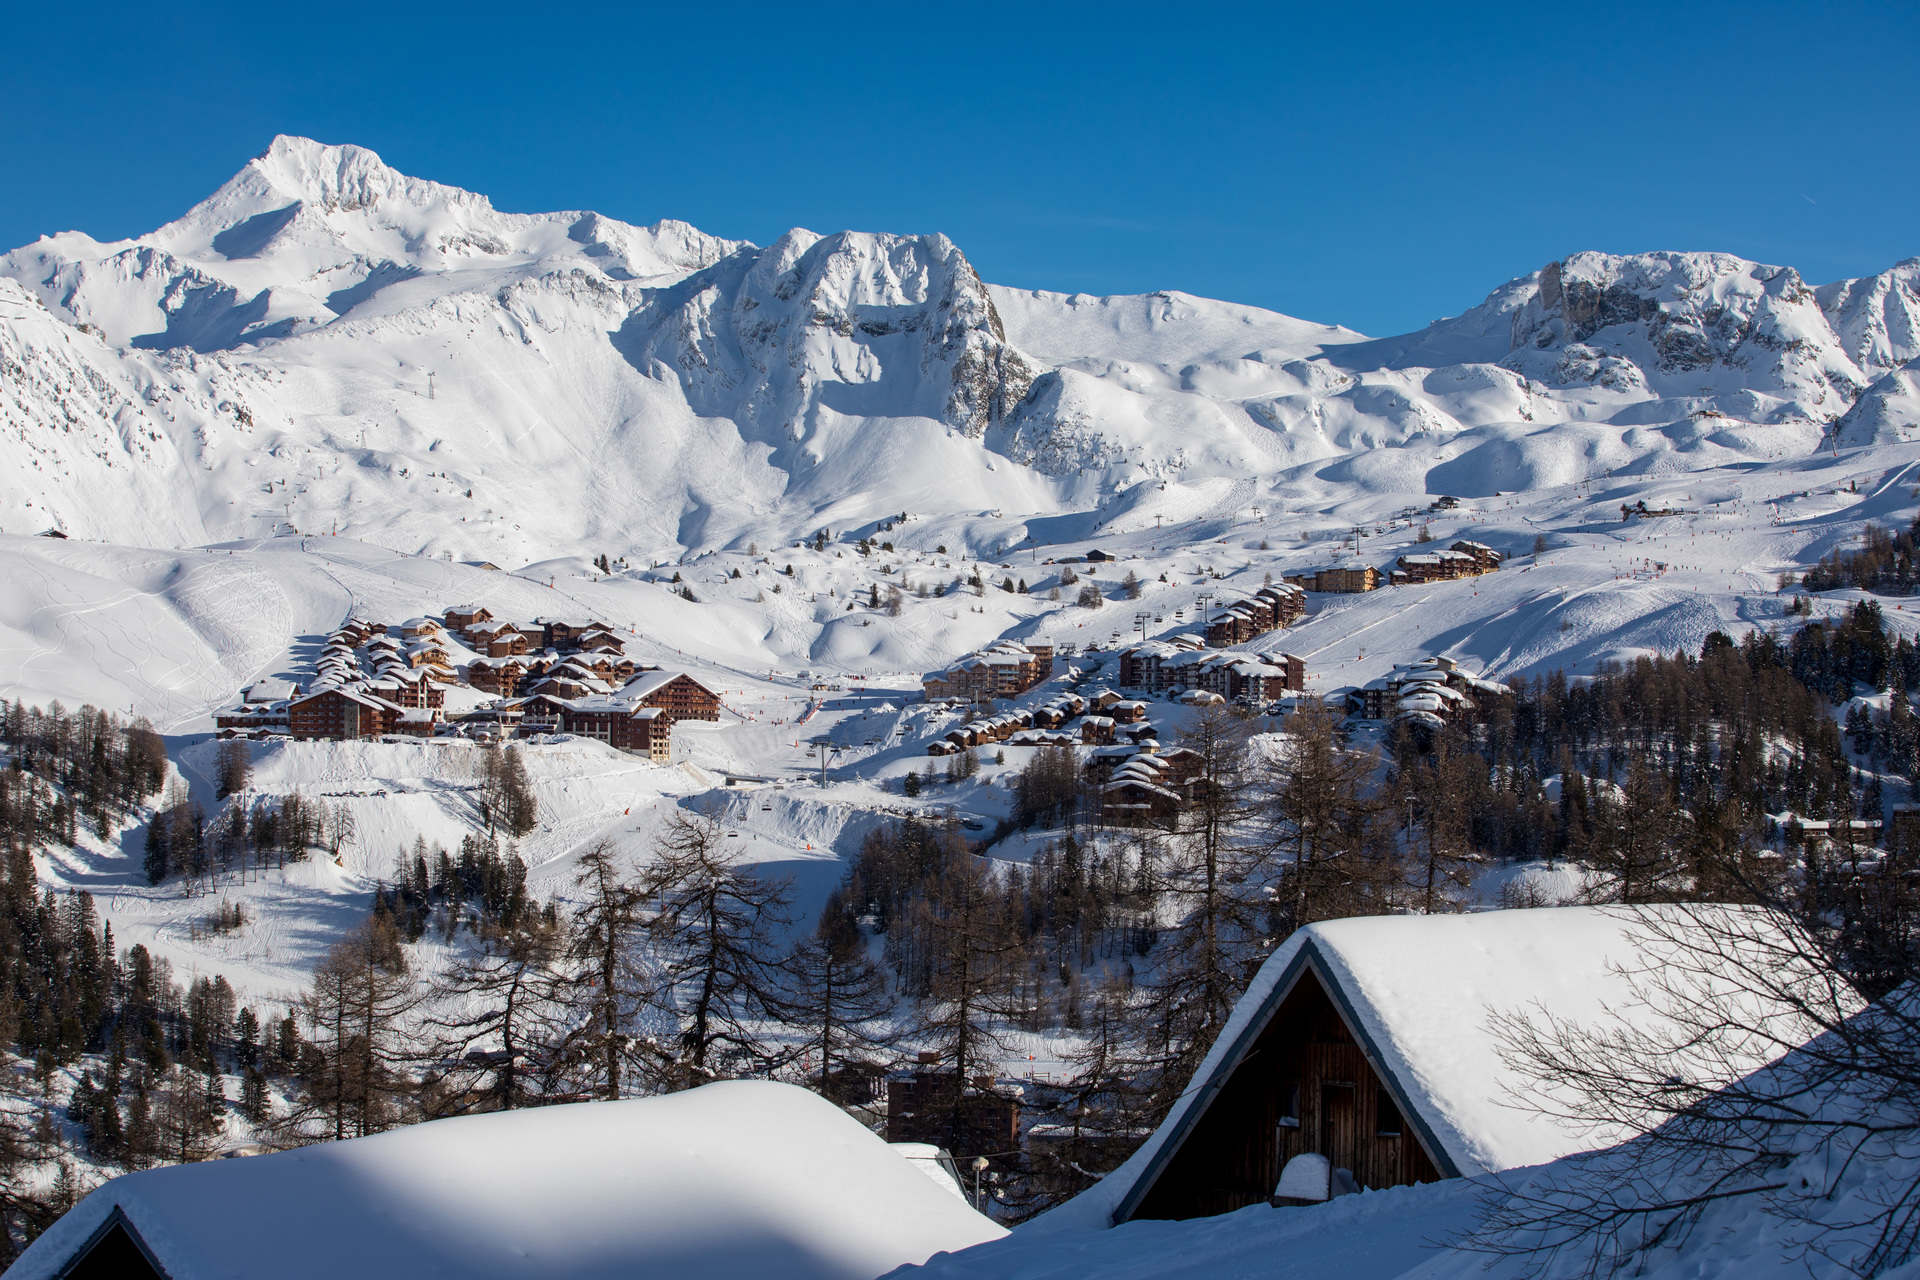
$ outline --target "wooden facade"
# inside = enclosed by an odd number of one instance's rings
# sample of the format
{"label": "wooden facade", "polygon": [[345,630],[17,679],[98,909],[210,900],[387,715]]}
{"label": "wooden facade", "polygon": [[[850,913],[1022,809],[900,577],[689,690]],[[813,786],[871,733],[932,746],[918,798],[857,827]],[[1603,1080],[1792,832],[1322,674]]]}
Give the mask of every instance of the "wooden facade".
{"label": "wooden facade", "polygon": [[1362,1187],[1377,1188],[1436,1180],[1444,1176],[1397,1094],[1381,1076],[1313,964],[1303,963],[1292,989],[1140,1197],[1128,1217],[1178,1219],[1212,1215],[1269,1201],[1285,1161],[1306,1151],[1325,1155],[1335,1168],[1349,1170]]}
{"label": "wooden facade", "polygon": [[958,1161],[977,1155],[999,1156],[1018,1148],[1021,1108],[1018,1100],[993,1090],[991,1081],[982,1079],[969,1088],[953,1074],[927,1072],[888,1081],[887,1142],[920,1142],[942,1146]]}
{"label": "wooden facade", "polygon": [[373,737],[392,731],[400,709],[382,700],[335,689],[324,689],[290,703],[288,713],[290,735],[297,740],[330,739],[349,739]]}

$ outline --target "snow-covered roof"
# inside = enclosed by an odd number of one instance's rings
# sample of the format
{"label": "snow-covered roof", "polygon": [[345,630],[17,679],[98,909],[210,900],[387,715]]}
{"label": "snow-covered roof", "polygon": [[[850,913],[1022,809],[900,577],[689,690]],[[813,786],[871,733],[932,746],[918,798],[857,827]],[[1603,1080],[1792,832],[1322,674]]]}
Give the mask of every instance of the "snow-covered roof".
{"label": "snow-covered roof", "polygon": [[[1633,977],[1670,949],[1655,936],[1695,918],[1686,912],[1721,912],[1739,934],[1770,940],[1780,953],[1793,953],[1782,919],[1758,909],[1728,906],[1611,906],[1507,910],[1465,914],[1385,916],[1328,921],[1297,930],[1264,964],[1172,1112],[1137,1153],[1099,1183],[1043,1219],[1060,1226],[1103,1226],[1130,1212],[1256,1041],[1285,997],[1310,970],[1318,975],[1443,1173],[1470,1175],[1521,1167],[1612,1144],[1630,1135],[1614,1128],[1572,1125],[1516,1103],[1530,1084],[1501,1056],[1493,1016],[1544,1008],[1570,1023],[1598,1026],[1617,1016],[1651,1030],[1664,1018]],[[1663,980],[1713,992],[1722,984],[1689,965],[1664,969]],[[1758,1055],[1743,1070],[1765,1064]]]}
{"label": "snow-covered roof", "polygon": [[696,685],[700,683],[682,671],[656,670],[638,674],[623,687],[616,696],[630,700],[638,700],[651,695],[675,680],[685,678]]}
{"label": "snow-covered roof", "polygon": [[295,682],[282,678],[275,678],[256,682],[245,689],[243,695],[243,703],[255,704],[287,701],[297,694],[299,688]]}
{"label": "snow-covered roof", "polygon": [[118,1209],[174,1280],[270,1273],[282,1280],[458,1275],[469,1280],[695,1275],[717,1279],[860,1280],[1006,1234],[834,1106],[796,1086],[730,1081],[664,1097],[542,1108],[435,1121],[368,1138],[306,1147],[284,1153],[155,1169],[118,1177],[90,1195],[43,1234],[8,1273],[20,1280],[52,1280]]}

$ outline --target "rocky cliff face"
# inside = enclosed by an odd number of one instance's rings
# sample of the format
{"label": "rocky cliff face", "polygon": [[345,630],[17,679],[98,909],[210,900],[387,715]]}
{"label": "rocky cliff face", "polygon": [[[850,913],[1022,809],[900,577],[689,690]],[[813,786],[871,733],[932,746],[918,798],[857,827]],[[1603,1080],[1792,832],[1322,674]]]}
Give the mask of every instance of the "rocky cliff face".
{"label": "rocky cliff face", "polygon": [[823,237],[796,229],[763,250],[747,250],[669,287],[649,292],[623,325],[618,342],[638,369],[662,363],[673,371],[700,412],[747,422],[761,438],[804,438],[821,414],[867,418],[925,416],[976,440],[1001,421],[1026,394],[1035,374],[1028,361],[1010,347],[990,296],[966,257],[946,238],[843,233]]}

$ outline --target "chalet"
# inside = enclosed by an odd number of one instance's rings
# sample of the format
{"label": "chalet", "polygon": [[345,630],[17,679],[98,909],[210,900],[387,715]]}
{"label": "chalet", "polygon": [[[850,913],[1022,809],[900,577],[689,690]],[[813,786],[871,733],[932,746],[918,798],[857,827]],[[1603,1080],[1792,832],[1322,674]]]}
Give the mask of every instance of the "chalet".
{"label": "chalet", "polygon": [[284,734],[288,729],[288,703],[284,701],[272,702],[246,702],[239,706],[216,713],[214,722],[222,737],[246,736],[251,737],[263,737]]}
{"label": "chalet", "polygon": [[473,688],[502,697],[514,697],[526,672],[526,664],[518,658],[493,659],[489,658],[477,658],[467,667],[466,680]]}
{"label": "chalet", "polygon": [[553,674],[541,678],[531,686],[530,692],[535,695],[543,695],[566,700],[605,695],[613,692],[612,687],[594,677],[582,678],[565,674]]}
{"label": "chalet", "polygon": [[718,721],[720,701],[718,694],[684,673],[656,669],[637,676],[620,690],[616,696],[633,705],[659,708],[667,725],[683,720]]}
{"label": "chalet", "polygon": [[397,707],[419,709],[436,709],[444,706],[444,690],[424,673],[414,674],[407,669],[401,668],[367,686],[367,692],[391,702]]}
{"label": "chalet", "polygon": [[1503,559],[1502,554],[1486,544],[1470,540],[1460,540],[1451,544],[1450,551],[1467,554],[1476,562],[1482,572],[1491,572],[1499,569]]}
{"label": "chalet", "polygon": [[1024,729],[1013,734],[1008,740],[1009,745],[1037,747],[1071,747],[1077,744],[1078,740],[1073,734],[1060,731],[1040,729]]}
{"label": "chalet", "polygon": [[1046,679],[1053,670],[1053,650],[1050,644],[1023,644],[1009,640],[1003,640],[967,656],[947,669],[923,677],[924,696],[930,701],[953,698],[977,702],[1014,697]]}
{"label": "chalet", "polygon": [[1435,552],[1404,555],[1398,558],[1392,580],[1398,586],[1450,580],[1474,576],[1487,571],[1475,556],[1461,551],[1443,550]]}
{"label": "chalet", "polygon": [[1147,715],[1147,704],[1137,700],[1114,701],[1106,710],[1116,724],[1125,725],[1138,723],[1145,720]]}
{"label": "chalet", "polygon": [[404,655],[408,665],[416,669],[425,669],[436,675],[450,678],[453,670],[449,655],[442,643],[436,639],[423,639],[408,646]]}
{"label": "chalet", "polygon": [[1291,582],[1264,585],[1251,598],[1227,604],[1206,623],[1205,644],[1217,648],[1245,643],[1271,631],[1291,625],[1305,614],[1305,593],[1301,587]]}
{"label": "chalet", "polygon": [[495,658],[528,654],[530,646],[527,637],[510,625],[498,630],[475,647],[481,648],[486,656]]}
{"label": "chalet", "polygon": [[603,627],[597,626],[586,631],[579,637],[576,647],[580,651],[619,654],[624,652],[624,643],[617,635]]}
{"label": "chalet", "polygon": [[544,647],[560,650],[571,650],[579,645],[581,637],[595,633],[611,636],[610,631],[601,623],[590,621],[575,621],[551,619],[539,619],[536,623],[540,630],[540,644]]}
{"label": "chalet", "polygon": [[564,728],[566,714],[571,709],[568,699],[546,694],[536,694],[514,700],[513,705],[518,714],[518,724],[524,732],[561,732]]}
{"label": "chalet", "polygon": [[1090,745],[1104,745],[1113,743],[1115,732],[1115,724],[1113,718],[1106,716],[1086,716],[1080,720],[1081,742]]}
{"label": "chalet", "polygon": [[1148,641],[1122,651],[1119,662],[1119,682],[1126,687],[1158,692],[1169,686],[1170,681],[1165,671],[1168,660],[1183,652],[1197,650],[1203,647],[1199,641],[1185,641],[1177,639],[1162,641]]}
{"label": "chalet", "polygon": [[282,678],[258,681],[243,690],[242,701],[245,705],[283,704],[298,696],[302,691],[298,683]]}
{"label": "chalet", "polygon": [[886,1141],[890,1142],[924,1142],[945,1148],[956,1160],[963,1161],[975,1156],[996,1156],[1019,1149],[1020,1104],[1016,1098],[996,1091],[990,1077],[964,1082],[954,1073],[920,1072],[888,1080]]}
{"label": "chalet", "polygon": [[318,690],[291,702],[288,708],[288,725],[291,736],[297,740],[371,738],[392,731],[402,709],[383,698],[341,687],[331,687]]}
{"label": "chalet", "polygon": [[1362,593],[1378,589],[1382,584],[1381,572],[1373,566],[1336,566],[1317,570],[1311,576],[1310,584],[1295,584],[1305,585],[1306,589],[1324,593]]}
{"label": "chalet", "polygon": [[[1495,1173],[1614,1144],[1631,1134],[1619,1127],[1579,1124],[1513,1103],[1529,1085],[1501,1051],[1496,1015],[1545,1008],[1580,1025],[1619,1017],[1655,1035],[1671,1025],[1654,1002],[1638,994],[1633,974],[1659,968],[1663,984],[1683,984],[1703,998],[1720,986],[1700,963],[1668,964],[1677,949],[1664,939],[1686,932],[1710,911],[1732,940],[1747,934],[1770,957],[1804,955],[1781,918],[1750,907],[1564,907],[1560,908],[1336,920],[1298,930],[1269,957],[1173,1110],[1143,1146],[1118,1169],[1059,1213],[1093,1227],[1146,1218],[1192,1218],[1269,1202],[1289,1158],[1318,1153],[1365,1189]],[[1769,1045],[1730,1046],[1700,1082],[1711,1088],[1729,1082],[1818,1030],[1812,1019],[1780,997],[1754,997],[1769,1002]],[[1800,984],[1789,974],[1774,991],[1792,991]],[[1826,990],[1808,965],[1807,989]]]}
{"label": "chalet", "polygon": [[1135,776],[1117,777],[1100,788],[1102,821],[1114,826],[1151,827],[1164,826],[1172,820],[1181,808],[1181,798],[1177,793],[1144,778]]}
{"label": "chalet", "polygon": [[659,706],[639,705],[617,696],[580,699],[562,704],[562,727],[565,732],[598,739],[617,749],[646,756],[656,763],[664,764],[671,760],[671,733],[673,721],[668,712]]}
{"label": "chalet", "polygon": [[439,637],[443,631],[441,622],[429,617],[422,616],[409,619],[400,625],[399,633],[401,640],[413,640],[425,637]]}
{"label": "chalet", "polygon": [[1407,721],[1435,729],[1447,721],[1475,720],[1487,700],[1511,695],[1509,685],[1471,675],[1452,658],[1436,656],[1392,669],[1386,676],[1345,692],[1346,714],[1362,719]]}
{"label": "chalet", "polygon": [[474,624],[492,620],[494,615],[482,605],[467,603],[449,607],[442,615],[444,624],[448,629],[459,632],[467,632]]}

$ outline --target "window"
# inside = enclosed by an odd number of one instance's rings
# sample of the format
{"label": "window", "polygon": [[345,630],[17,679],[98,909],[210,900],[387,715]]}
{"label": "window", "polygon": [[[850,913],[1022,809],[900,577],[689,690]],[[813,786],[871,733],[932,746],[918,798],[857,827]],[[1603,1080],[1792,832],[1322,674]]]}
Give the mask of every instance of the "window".
{"label": "window", "polygon": [[1296,1129],[1300,1128],[1299,1105],[1299,1087],[1296,1081],[1283,1081],[1279,1087],[1280,1113],[1277,1123],[1281,1129]]}
{"label": "window", "polygon": [[1403,1119],[1399,1109],[1392,1097],[1384,1091],[1380,1091],[1377,1095],[1376,1137],[1400,1137],[1403,1131]]}

